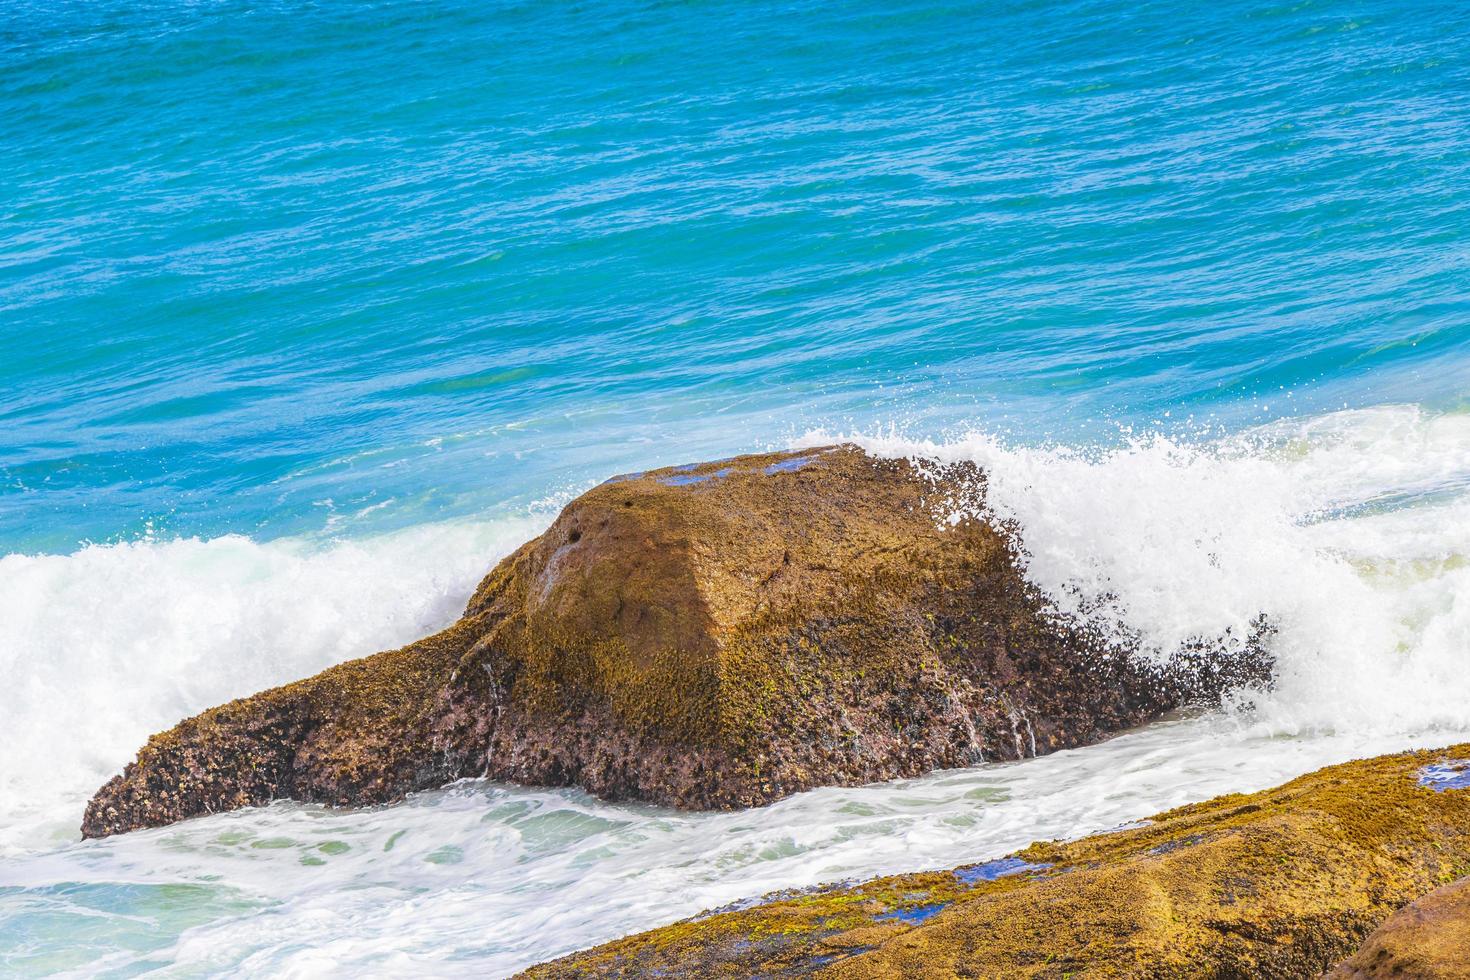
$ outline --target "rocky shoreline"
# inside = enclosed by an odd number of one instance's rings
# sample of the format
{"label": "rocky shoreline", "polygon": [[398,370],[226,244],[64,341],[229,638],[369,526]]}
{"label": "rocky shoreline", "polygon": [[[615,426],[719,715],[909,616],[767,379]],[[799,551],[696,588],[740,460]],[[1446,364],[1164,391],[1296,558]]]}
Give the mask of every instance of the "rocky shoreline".
{"label": "rocky shoreline", "polygon": [[818,786],[860,784],[1089,744],[1191,701],[1212,702],[1233,685],[1266,682],[1271,667],[1255,637],[1200,641],[1163,670],[1056,616],[1023,576],[1013,536],[972,514],[985,491],[985,475],[972,466],[930,466],[871,457],[851,445],[743,457],[613,478],[570,503],[546,532],[502,561],[481,583],[458,624],[410,646],[343,664],[308,679],[212,709],[152,738],[125,771],[102,787],[87,807],[82,834],[99,837],[286,798],[346,806],[384,803],[470,775],[551,787],[577,785],[605,798],[705,809],[755,806]]}
{"label": "rocky shoreline", "polygon": [[747,908],[706,914],[529,969],[524,980],[645,976],[908,978],[1316,978],[1335,966],[1332,979],[1465,977],[1470,903],[1467,879],[1432,892],[1470,870],[1470,743],[1434,752],[1407,753],[1333,766],[1259,793],[1230,795],[1169,811],[1129,828],[1068,842],[1040,842],[1005,858],[943,871],[915,873],[770,897]]}
{"label": "rocky shoreline", "polygon": [[[571,502],[546,532],[501,561],[480,584],[460,621],[434,636],[206,711],[155,737],[87,805],[83,836],[100,837],[286,798],[345,806],[385,803],[468,775],[545,786],[580,786],[601,797],[704,810],[758,806],[813,787],[867,783],[1090,744],[1187,704],[1213,704],[1227,691],[1271,679],[1264,618],[1251,636],[1198,638],[1160,662],[1058,615],[1024,576],[1020,541],[981,517],[986,475],[975,467],[875,458],[850,445],[734,458],[613,478]],[[525,978],[680,976],[1282,978],[1470,977],[1461,954],[1470,938],[1470,848],[1470,744],[1333,766],[1267,791],[1184,806],[1121,830],[1067,842],[1043,842],[987,863],[775,895],[608,943],[528,970]]]}

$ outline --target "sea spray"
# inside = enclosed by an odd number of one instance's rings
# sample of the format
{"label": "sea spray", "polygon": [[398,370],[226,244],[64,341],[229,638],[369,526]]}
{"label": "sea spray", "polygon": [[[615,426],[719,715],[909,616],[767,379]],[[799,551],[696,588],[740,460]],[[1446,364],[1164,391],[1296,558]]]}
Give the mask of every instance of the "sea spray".
{"label": "sea spray", "polygon": [[[952,867],[998,857],[1035,839],[1084,835],[1222,792],[1257,790],[1334,761],[1470,738],[1470,694],[1464,668],[1470,543],[1470,417],[1399,406],[1286,422],[1232,436],[1193,439],[1146,434],[1104,450],[1029,447],[980,435],[934,443],[862,438],[873,452],[975,460],[987,469],[990,508],[1018,526],[1034,581],[1063,605],[1107,595],[1096,621],[1132,630],[1156,646],[1247,622],[1263,609],[1279,624],[1275,689],[1233,709],[1166,722],[1086,749],[867,787],[815,790],[753,812],[691,814],[595,801],[580,793],[466,782],[389,807],[344,812],[286,802],[99,841],[48,848],[31,834],[0,875],[0,972],[27,972],[36,948],[53,948],[59,968],[136,970],[166,962],[184,971],[299,976],[331,966],[367,974],[502,975],[541,959],[773,890],[926,867]],[[522,525],[484,525],[484,548],[461,526],[409,531],[397,553],[386,540],[315,548],[299,542],[149,542],[0,567],[44,599],[53,619],[20,620],[36,650],[72,659],[51,677],[52,699],[25,720],[61,749],[50,775],[75,765],[88,738],[62,692],[68,672],[77,691],[127,684],[131,660],[110,650],[151,651],[163,695],[141,704],[168,723],[192,708],[176,674],[238,671],[224,687],[250,687],[306,673],[331,658],[388,646],[452,616],[497,547],[506,548],[540,530],[529,517]],[[163,625],[208,610],[205,591],[146,585],[174,561],[207,561],[218,560],[224,585],[278,616],[234,614],[207,662],[192,651],[206,630]],[[52,812],[79,813],[86,796],[158,724],[96,709],[118,756],[52,797]],[[242,673],[266,634],[300,638],[263,678]],[[46,793],[38,765],[19,786]],[[339,637],[330,652],[306,648],[320,637]],[[41,662],[16,657],[16,677]],[[80,642],[111,633],[110,646]],[[149,611],[172,594],[178,606]]]}
{"label": "sea spray", "polygon": [[[874,454],[978,463],[987,475],[985,495],[956,505],[974,507],[1018,529],[1028,578],[1047,594],[1060,612],[1133,640],[1159,658],[1200,636],[1247,636],[1263,615],[1273,631],[1267,641],[1277,663],[1273,690],[1237,702],[1253,721],[1277,733],[1350,730],[1388,733],[1470,725],[1470,718],[1470,415],[1433,413],[1414,406],[1386,406],[1267,426],[1216,439],[1192,439],[1155,433],[1129,435],[1120,446],[1092,450],[1014,445],[980,432],[945,441],[912,441],[891,435],[852,437]],[[831,433],[811,433],[802,442],[830,442]]]}
{"label": "sea spray", "polygon": [[0,667],[8,681],[0,687],[0,717],[6,718],[7,736],[0,740],[0,854],[55,839],[74,839],[84,800],[153,734],[204,708],[318,672],[334,663],[412,641],[456,619],[477,582],[499,558],[543,528],[549,517],[537,514],[487,522],[429,525],[371,539],[321,542],[291,539],[260,543],[236,534],[213,539],[147,539],[85,547],[70,555],[10,555],[0,559]]}

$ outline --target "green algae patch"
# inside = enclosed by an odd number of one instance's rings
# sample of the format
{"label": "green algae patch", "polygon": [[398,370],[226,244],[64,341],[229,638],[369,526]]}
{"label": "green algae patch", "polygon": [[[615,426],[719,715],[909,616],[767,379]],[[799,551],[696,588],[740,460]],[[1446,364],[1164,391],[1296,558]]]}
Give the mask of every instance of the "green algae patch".
{"label": "green algae patch", "polygon": [[1261,793],[1229,795],[1161,813],[1146,825],[1066,842],[1037,842],[1008,859],[948,872],[902,875],[775,899],[753,908],[722,912],[624,939],[526,971],[529,978],[670,975],[708,976],[955,977],[1299,978],[1317,976],[1348,955],[1390,914],[1465,869],[1470,858],[1470,789],[1437,792],[1417,780],[1423,767],[1447,756],[1470,757],[1469,744],[1438,752],[1404,753],[1330,767]]}

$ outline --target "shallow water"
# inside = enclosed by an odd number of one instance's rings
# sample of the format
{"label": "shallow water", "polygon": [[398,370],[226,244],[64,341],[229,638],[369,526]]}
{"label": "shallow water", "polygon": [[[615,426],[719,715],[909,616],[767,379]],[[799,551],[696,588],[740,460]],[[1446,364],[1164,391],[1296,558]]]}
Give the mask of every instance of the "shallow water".
{"label": "shallow water", "polygon": [[[305,0],[64,4],[18,0],[0,13],[0,719],[0,973],[96,976],[495,974],[626,931],[782,887],[995,857],[1039,837],[1081,835],[1219,792],[1259,788],[1329,762],[1402,746],[1448,744],[1470,730],[1470,135],[1470,15],[1458,4],[1357,3],[739,4],[324,3]],[[577,795],[468,783],[380,811],[336,813],[284,804],[103,842],[76,842],[84,800],[155,731],[207,706],[420,636],[454,619],[479,577],[577,493],[614,473],[852,436],[876,453],[976,460],[989,471],[992,511],[1022,529],[1032,579],[1058,601],[1155,650],[1272,617],[1275,689],[1073,753],[874,787],[818,791],[751,813],[700,816],[602,804]]]}
{"label": "shallow water", "polygon": [[[430,527],[353,543],[152,542],[102,548],[44,562],[2,564],[38,644],[65,631],[36,611],[69,607],[46,601],[47,589],[111,592],[89,615],[133,622],[132,646],[173,649],[234,666],[197,690],[174,690],[167,662],[144,673],[127,699],[106,687],[132,661],[111,642],[52,643],[50,686],[0,694],[34,740],[9,749],[7,853],[0,875],[0,969],[38,972],[292,975],[334,972],[498,975],[568,950],[773,890],[996,858],[1035,839],[1085,835],[1223,792],[1262,788],[1329,763],[1393,750],[1470,741],[1470,580],[1470,414],[1432,414],[1411,406],[1379,406],[1185,443],[1154,436],[1095,452],[1005,446],[985,434],[934,445],[859,435],[871,452],[980,460],[990,473],[989,508],[1024,527],[1031,578],[1066,602],[1115,596],[1093,615],[1162,651],[1186,636],[1239,628],[1263,608],[1273,617],[1277,680],[1271,692],[1240,695],[1223,711],[1158,724],[1090,748],[865,788],[816,790],[763,809],[731,814],[692,814],[600,802],[573,791],[539,791],[471,781],[391,807],[346,813],[286,803],[97,842],[71,843],[82,800],[148,733],[183,712],[279,672],[348,655],[377,635],[413,635],[451,617],[480,572],[479,556],[508,548],[537,524]],[[397,607],[371,588],[394,568],[437,566]],[[220,606],[196,650],[177,632],[212,591]],[[113,566],[135,562],[127,548],[144,548],[158,566],[135,582]],[[158,589],[175,600],[149,619],[125,620]],[[253,650],[283,651],[287,662],[258,661]],[[292,597],[315,590],[317,604],[302,610]]]}
{"label": "shallow water", "polygon": [[[1275,736],[1215,716],[1164,723],[1090,748],[871,787],[817,790],[757,811],[701,815],[600,802],[574,791],[548,792],[467,781],[386,809],[348,814],[287,803],[71,847],[13,862],[6,874],[20,889],[4,897],[11,950],[0,962],[5,972],[71,968],[123,976],[168,964],[167,975],[190,976],[228,970],[254,976],[301,976],[323,971],[376,975],[500,975],[560,953],[778,889],[901,871],[948,867],[998,856],[1037,840],[1117,828],[1155,809],[1203,799],[1222,791],[1265,788],[1329,762],[1417,745],[1425,738],[1337,736],[1306,739]],[[1435,733],[1429,742],[1470,738],[1469,730]]]}

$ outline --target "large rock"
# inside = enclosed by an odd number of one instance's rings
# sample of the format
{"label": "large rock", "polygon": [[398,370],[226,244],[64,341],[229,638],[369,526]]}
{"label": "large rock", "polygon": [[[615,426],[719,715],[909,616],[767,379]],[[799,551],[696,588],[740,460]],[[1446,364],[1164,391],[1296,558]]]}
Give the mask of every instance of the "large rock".
{"label": "large rock", "polygon": [[1462,879],[1431,892],[1392,916],[1370,935],[1359,951],[1327,975],[1327,980],[1470,980],[1470,877]]}
{"label": "large rock", "polygon": [[[620,940],[526,971],[527,980],[647,976],[892,978],[1219,978],[1297,980],[1315,977],[1353,951],[1392,912],[1462,871],[1470,860],[1470,789],[1432,779],[1448,757],[1470,759],[1468,743],[1435,753],[1408,753],[1331,767],[1264,792],[1223,797],[1160,814],[1146,825],[1065,843],[1038,843],[1008,858],[946,871],[895,876],[779,897],[747,909],[710,914]],[[1347,972],[1345,977],[1430,977],[1466,975],[1425,971],[1422,964],[1464,963],[1464,916],[1440,947],[1413,949],[1414,925],[1378,943],[1409,968],[1404,972]],[[1436,909],[1466,906],[1464,890],[1434,900]]]}
{"label": "large rock", "polygon": [[697,809],[762,804],[808,787],[880,780],[1085,744],[1244,679],[1264,679],[1265,666],[1250,643],[1233,659],[1192,655],[1197,669],[1161,674],[1048,616],[1043,601],[1023,579],[1010,538],[980,519],[948,520],[953,501],[983,493],[983,476],[971,467],[923,470],[908,462],[876,460],[851,446],[761,455],[615,478],[573,501],[545,533],[501,562],[478,587],[460,623],[411,646],[338,666],[309,679],[205,712],[150,740],[133,763],[100,790],[87,809],[82,833],[92,838],[285,797],[339,804],[374,804],[466,776],[583,787],[597,794]]}

